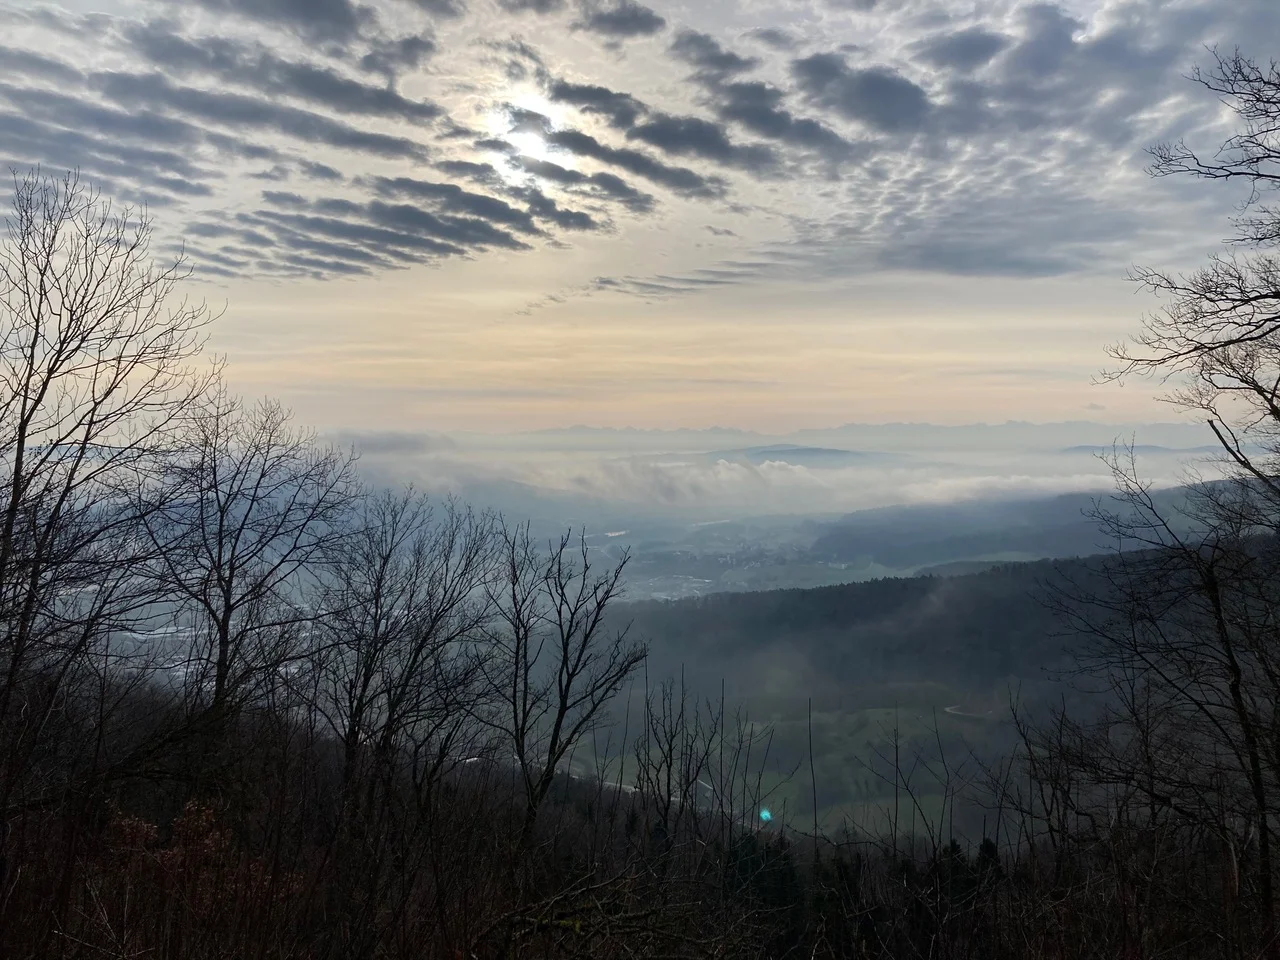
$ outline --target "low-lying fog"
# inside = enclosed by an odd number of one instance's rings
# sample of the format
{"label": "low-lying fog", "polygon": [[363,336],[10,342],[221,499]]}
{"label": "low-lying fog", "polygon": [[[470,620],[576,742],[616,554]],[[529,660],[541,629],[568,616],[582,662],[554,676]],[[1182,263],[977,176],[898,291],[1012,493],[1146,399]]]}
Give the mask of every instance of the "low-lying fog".
{"label": "low-lying fog", "polygon": [[1159,485],[1179,482],[1186,464],[1210,457],[1212,436],[1197,424],[1110,425],[1082,422],[1041,425],[1013,422],[999,425],[944,427],[921,424],[856,425],[773,436],[733,430],[655,431],[576,428],[511,435],[481,434],[454,435],[370,433],[337,435],[332,439],[361,449],[363,471],[373,479],[412,482],[432,492],[451,491],[470,502],[496,507],[516,516],[589,523],[629,519],[736,519],[784,514],[815,516],[893,505],[1108,490],[1112,475],[1098,455],[1134,441],[1144,474]]}
{"label": "low-lying fog", "polygon": [[951,427],[918,424],[854,425],[775,436],[724,429],[659,431],[576,428],[518,434],[345,434],[329,438],[362,451],[362,472],[374,483],[412,483],[432,494],[451,493],[474,506],[497,509],[513,520],[531,520],[537,533],[548,536],[569,526],[585,529],[604,557],[632,551],[629,581],[632,598],[686,596],[719,591],[815,586],[902,575],[963,572],[996,562],[1089,554],[1105,548],[1084,511],[1114,487],[1104,455],[1131,443],[1142,475],[1157,487],[1175,486],[1193,474],[1214,476],[1212,436],[1196,424],[1111,425],[1085,422],[1042,424],[1014,423]]}

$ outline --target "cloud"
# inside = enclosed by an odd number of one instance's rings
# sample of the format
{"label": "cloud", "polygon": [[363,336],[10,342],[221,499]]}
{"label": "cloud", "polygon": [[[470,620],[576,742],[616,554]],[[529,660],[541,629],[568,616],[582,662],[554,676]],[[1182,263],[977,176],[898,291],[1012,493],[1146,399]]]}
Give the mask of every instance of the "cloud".
{"label": "cloud", "polygon": [[[87,135],[103,135],[101,149],[112,149],[112,138],[136,144],[129,149],[145,151],[160,148],[196,147],[206,139],[204,131],[199,127],[183,120],[148,111],[133,112],[106,107],[50,90],[23,88],[0,83],[0,95],[26,115],[55,118],[65,126],[65,132]],[[196,168],[187,157],[176,153],[166,154],[157,152],[153,155],[163,166],[193,178],[197,177]],[[226,147],[235,148],[227,142]]]}
{"label": "cloud", "polygon": [[304,208],[309,205],[309,201],[299,194],[286,191],[263,191],[262,198],[269,203],[279,206],[299,208]]}
{"label": "cloud", "polygon": [[720,98],[715,105],[716,112],[723,119],[737,123],[754,133],[803,150],[810,150],[832,161],[843,161],[852,158],[856,152],[855,145],[825,124],[812,118],[799,117],[781,105],[786,94],[778,88],[762,81],[728,83],[717,87],[714,94]]}
{"label": "cloud", "polygon": [[[163,69],[168,76],[200,73],[214,77],[222,82],[276,97],[283,96],[322,106],[339,113],[364,117],[379,116],[426,124],[442,115],[441,107],[430,102],[407,99],[388,87],[366,84],[344,76],[331,67],[283,59],[264,48],[217,38],[192,40],[170,31],[164,24],[148,23],[126,31],[135,49],[151,63]],[[391,71],[395,61],[415,64],[434,49],[432,41],[416,36],[387,45],[365,56],[362,64],[371,57],[379,72]]]}
{"label": "cloud", "polygon": [[1009,72],[1035,78],[1044,78],[1061,72],[1066,62],[1076,50],[1075,36],[1085,25],[1058,8],[1047,4],[1035,4],[1020,11],[1026,35],[1009,57]]}
{"label": "cloud", "polygon": [[599,229],[603,226],[586,213],[565,208],[536,188],[527,186],[506,188],[508,193],[525,203],[527,209],[521,210],[498,198],[465,190],[455,184],[424,181],[407,178],[376,178],[371,181],[376,193],[383,196],[388,195],[435,203],[437,209],[450,213],[477,217],[528,234],[544,234],[534,221],[542,220],[564,229],[576,231]]}
{"label": "cloud", "polygon": [[893,133],[917,129],[923,122],[930,108],[928,95],[920,86],[886,67],[851,68],[842,54],[821,53],[791,62],[791,70],[798,87],[813,101],[848,119],[858,121],[880,132]]}
{"label": "cloud", "polygon": [[[571,104],[584,113],[606,117],[613,128],[625,130],[628,139],[642,141],[671,155],[695,157],[727,167],[741,169],[758,175],[772,170],[781,162],[777,152],[765,144],[735,144],[724,125],[701,117],[654,111],[633,96],[596,85],[573,84],[557,79],[548,86],[547,96],[552,102]],[[545,127],[545,117],[523,119]],[[776,127],[764,135],[775,137]]]}
{"label": "cloud", "polygon": [[548,87],[547,96],[553,102],[576,106],[581,112],[607,117],[613,127],[623,129],[631,128],[648,108],[630,94],[616,92],[600,85],[571,83],[564,80],[556,80]]}
{"label": "cloud", "polygon": [[136,150],[127,147],[115,147],[41,125],[22,117],[0,112],[0,136],[4,137],[0,150],[0,166],[21,171],[39,167],[44,156],[55,155],[63,158],[69,166],[92,178],[95,187],[121,200],[146,204],[153,207],[169,206],[182,197],[212,196],[215,189],[208,183],[170,175],[161,169],[147,168],[138,174],[135,156],[153,160],[160,152]]}
{"label": "cloud", "polygon": [[476,217],[530,234],[539,232],[531,212],[516,209],[501,199],[467,190],[455,184],[426,181],[405,177],[392,178],[376,177],[369,182],[378,196],[390,196],[433,203],[437,209],[460,215]]}
{"label": "cloud", "polygon": [[[395,266],[466,254],[467,247],[440,238],[458,233],[448,229],[436,217],[403,207],[401,217],[393,218],[392,225],[364,222],[355,219],[365,212],[353,203],[354,209],[346,211],[351,218],[262,209],[250,214],[240,215],[236,220],[271,236],[271,245],[279,250],[323,254],[337,273],[368,273],[371,266],[389,269]],[[307,263],[313,269],[324,269],[313,263]],[[515,246],[512,239],[503,246]],[[405,223],[410,217],[419,222]]]}
{"label": "cloud", "polygon": [[558,11],[565,6],[565,0],[497,0],[499,7],[508,12],[546,14]]}
{"label": "cloud", "polygon": [[745,57],[726,49],[710,35],[692,30],[682,30],[673,42],[670,49],[671,54],[678,59],[693,66],[701,72],[718,76],[725,76],[750,71],[761,64],[757,58]]}
{"label": "cloud", "polygon": [[589,157],[627,171],[684,195],[696,197],[722,197],[727,189],[724,181],[717,177],[702,175],[689,168],[665,164],[644,153],[632,149],[609,147],[588,134],[575,130],[568,129],[547,132],[545,136],[549,144],[580,156]]}
{"label": "cloud", "polygon": [[481,138],[473,142],[473,146],[478,150],[492,151],[507,154],[513,154],[519,152],[515,145],[499,137]]}
{"label": "cloud", "polygon": [[617,176],[606,172],[598,172],[589,175],[548,161],[518,156],[511,159],[513,166],[548,181],[564,186],[588,189],[597,196],[619,203],[636,214],[649,212],[655,205],[654,197],[636,189]]}
{"label": "cloud", "polygon": [[745,145],[733,143],[723,126],[700,118],[659,114],[628,131],[627,138],[644,142],[676,156],[695,156],[727,166],[740,168],[757,173],[770,170],[777,166],[779,159],[774,149],[760,145]]}
{"label": "cloud", "polygon": [[496,167],[489,163],[461,160],[446,160],[435,163],[436,168],[444,172],[478,183],[486,185],[493,185],[501,182],[501,176]]}
{"label": "cloud", "polygon": [[361,28],[369,24],[373,16],[370,8],[358,6],[349,0],[193,0],[197,4],[215,13],[230,14],[272,25],[282,26],[312,39],[347,41],[357,35]]}
{"label": "cloud", "polygon": [[436,215],[413,204],[391,204],[379,201],[371,201],[363,208],[369,219],[382,227],[401,230],[417,235],[437,238],[447,243],[477,247],[498,247],[510,249],[527,249],[528,245],[488,220],[472,217]]}
{"label": "cloud", "polygon": [[936,34],[917,42],[914,47],[917,58],[935,67],[954,69],[967,72],[987,64],[994,57],[1010,45],[1012,39],[1006,35],[988,30],[980,26],[972,26],[955,32]]}
{"label": "cloud", "polygon": [[711,267],[706,267],[675,275],[659,274],[648,276],[597,276],[583,290],[571,292],[578,294],[597,292],[608,292],[649,300],[661,301],[688,295],[709,289],[737,284],[760,276],[775,265],[767,261],[737,261],[721,260]]}
{"label": "cloud", "polygon": [[1110,490],[1115,482],[1105,469],[1092,473],[1062,473],[1057,461],[1047,458],[1037,473],[992,474],[978,462],[930,466],[906,463],[830,468],[807,467],[774,460],[757,464],[735,460],[676,455],[657,459],[649,457],[583,459],[551,465],[532,463],[509,467],[511,474],[536,488],[551,492],[569,492],[599,501],[676,510],[741,511],[748,514],[839,512],[897,504],[940,503],[999,497],[1016,497]]}
{"label": "cloud", "polygon": [[535,216],[564,230],[573,232],[599,230],[606,226],[586,212],[562,207],[559,203],[536,188],[527,187],[520,190],[531,211]]}
{"label": "cloud", "polygon": [[344,178],[341,172],[330,166],[314,161],[300,160],[298,165],[300,171],[303,175],[312,179],[327,181],[340,181]]}
{"label": "cloud", "polygon": [[281,135],[306,143],[318,144],[380,156],[425,161],[429,153],[424,145],[409,138],[368,131],[316,113],[246,95],[208,91],[193,87],[176,85],[159,73],[139,74],[120,72],[103,72],[89,78],[106,99],[131,110],[164,109],[176,110],[187,116],[237,130],[253,129]]}
{"label": "cloud", "polygon": [[786,95],[784,91],[766,82],[735,79],[738,75],[755,69],[761,62],[756,58],[745,58],[723,47],[709,35],[687,30],[678,35],[669,52],[676,58],[697,68],[693,79],[703,90],[719,119],[737,124],[754,133],[795,149],[818,154],[827,161],[842,162],[853,157],[856,151],[851,143],[820,120],[797,116],[783,105]]}
{"label": "cloud", "polygon": [[442,259],[479,254],[488,249],[529,250],[531,245],[517,236],[545,237],[539,222],[566,231],[598,230],[605,226],[586,213],[566,208],[532,188],[516,188],[511,192],[523,198],[527,208],[522,210],[498,198],[467,191],[453,184],[403,178],[374,178],[355,181],[373,192],[374,199],[356,200],[340,197],[311,198],[289,190],[267,190],[261,195],[265,205],[255,211],[194,222],[187,232],[194,237],[223,241],[222,254],[209,257],[212,262],[232,265],[225,255],[241,243],[269,255],[269,261],[253,264],[261,271],[285,275],[295,270],[310,275],[359,275]]}
{"label": "cloud", "polygon": [[765,27],[751,30],[747,32],[746,36],[775,50],[784,51],[793,49],[797,44],[796,39],[789,33],[783,29],[772,27]]}
{"label": "cloud", "polygon": [[666,19],[651,9],[633,0],[612,0],[606,5],[596,0],[584,0],[580,18],[573,22],[576,28],[596,33],[617,40],[652,35],[660,32],[666,28]]}
{"label": "cloud", "polygon": [[390,40],[374,40],[368,52],[359,60],[359,66],[367,72],[380,74],[392,82],[403,72],[417,69],[438,49],[434,37],[419,34]]}
{"label": "cloud", "polygon": [[[601,265],[599,278],[557,281],[580,295],[681,296],[782,274],[795,282],[888,270],[987,276],[1046,276],[1159,258],[1201,244],[1193,224],[1215,222],[1229,204],[1194,185],[1148,185],[1141,171],[1145,145],[1180,136],[1215,147],[1223,128],[1218,104],[1181,78],[1209,44],[1269,35],[1279,16],[1271,5],[1115,0],[1103,6],[1020,1],[961,14],[909,0],[855,5],[799,0],[789,20],[760,6],[702,20],[705,31],[638,3],[526,0],[466,4],[446,0],[198,0],[155,20],[152,5],[122,5],[119,15],[77,15],[51,7],[11,9],[0,55],[0,160],[22,166],[79,167],[112,195],[169,207],[163,222],[192,235],[211,270],[282,276],[349,275],[453,257],[561,246],[586,232],[628,231],[639,217],[661,218],[659,229],[702,238],[709,259],[650,275],[627,264]],[[672,40],[621,56],[586,56],[574,28],[596,17],[607,42],[669,29]],[[540,110],[514,114],[510,138],[494,129],[504,100]],[[514,12],[541,14],[536,41],[513,34]],[[680,200],[716,202],[715,229],[735,233],[709,243],[706,209]],[[760,267],[722,269],[717,255]],[[550,67],[571,62],[576,71],[560,77]],[[860,6],[863,16],[831,15]]]}
{"label": "cloud", "polygon": [[430,14],[441,18],[452,19],[463,16],[466,11],[466,4],[461,0],[405,0]]}
{"label": "cloud", "polygon": [[59,83],[77,85],[85,79],[81,71],[69,65],[34,52],[0,45],[0,62],[11,77],[22,76],[34,77]]}

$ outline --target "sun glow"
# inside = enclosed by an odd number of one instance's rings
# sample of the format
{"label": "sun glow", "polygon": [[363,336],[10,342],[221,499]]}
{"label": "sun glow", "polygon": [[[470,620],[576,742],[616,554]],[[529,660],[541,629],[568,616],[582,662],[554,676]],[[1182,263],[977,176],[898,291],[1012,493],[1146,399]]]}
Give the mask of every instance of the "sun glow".
{"label": "sun glow", "polygon": [[[561,105],[553,103],[537,91],[523,88],[507,91],[499,100],[498,104],[486,114],[485,123],[491,137],[504,140],[514,147],[517,155],[537,161],[551,161],[567,167],[574,166],[572,155],[558,150],[549,144],[539,128],[539,122],[532,117],[538,116],[546,118],[548,130],[563,126],[565,110]],[[522,119],[520,112],[527,114]]]}
{"label": "sun glow", "polygon": [[537,160],[554,160],[557,154],[541,134],[530,131],[518,131],[509,133],[504,138],[515,147],[520,155]]}

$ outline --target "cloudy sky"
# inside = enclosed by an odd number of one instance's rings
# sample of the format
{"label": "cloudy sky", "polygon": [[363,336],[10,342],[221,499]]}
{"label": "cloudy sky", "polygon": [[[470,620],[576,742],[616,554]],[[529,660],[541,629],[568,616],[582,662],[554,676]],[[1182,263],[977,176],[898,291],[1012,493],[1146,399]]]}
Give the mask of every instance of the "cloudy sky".
{"label": "cloudy sky", "polygon": [[1091,386],[1108,344],[1132,332],[1149,303],[1122,280],[1130,264],[1191,266],[1218,245],[1239,194],[1226,186],[1148,179],[1143,148],[1160,139],[1216,146],[1228,129],[1222,106],[1183,76],[1215,45],[1265,58],[1280,40],[1280,7],[1271,0],[652,0],[65,0],[55,7],[0,0],[0,163],[78,169],[113,197],[150,204],[165,248],[185,240],[202,297],[227,309],[212,338],[241,390],[283,396],[306,421],[326,430],[509,430],[571,424],[697,427],[718,424],[773,431],[854,421],[1138,420],[1159,415],[1152,386]]}

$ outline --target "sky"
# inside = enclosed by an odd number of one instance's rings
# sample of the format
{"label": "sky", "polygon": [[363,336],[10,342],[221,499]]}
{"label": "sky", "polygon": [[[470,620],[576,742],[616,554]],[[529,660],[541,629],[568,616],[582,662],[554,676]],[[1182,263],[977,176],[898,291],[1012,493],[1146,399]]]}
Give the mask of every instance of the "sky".
{"label": "sky", "polygon": [[182,0],[70,0],[50,6],[0,0],[0,162],[19,170],[76,168],[117,202],[148,204],[161,256],[184,249],[195,272],[188,292],[222,312],[210,339],[239,391],[282,397],[303,421],[326,431],[514,431],[573,425],[658,428],[728,426],[772,433],[851,422],[1134,421],[1171,418],[1152,383],[1097,384],[1107,346],[1136,331],[1143,312],[1158,306],[1124,279],[1133,264],[1190,269],[1220,245],[1241,194],[1230,185],[1147,177],[1145,148],[1171,138],[1212,149],[1231,131],[1227,110],[1185,75],[1215,46],[1265,58],[1280,39],[1280,6],[1269,0],[695,0]]}

